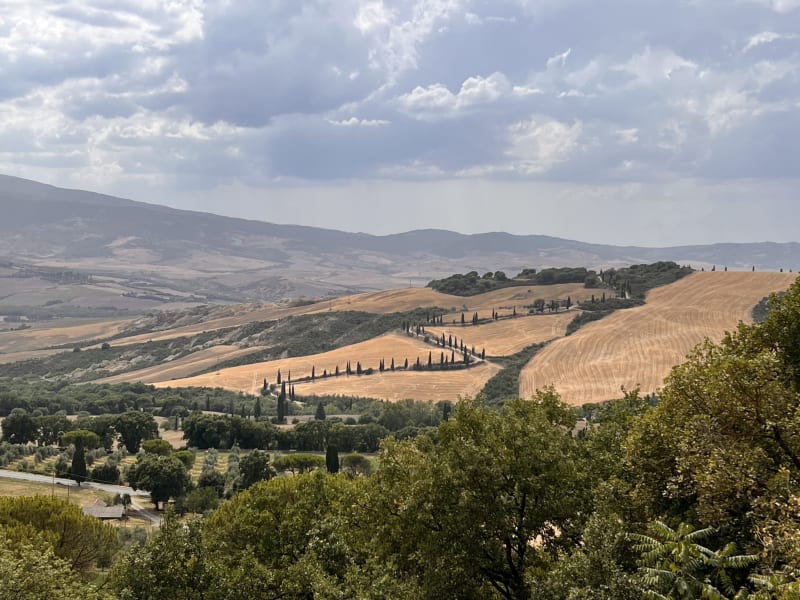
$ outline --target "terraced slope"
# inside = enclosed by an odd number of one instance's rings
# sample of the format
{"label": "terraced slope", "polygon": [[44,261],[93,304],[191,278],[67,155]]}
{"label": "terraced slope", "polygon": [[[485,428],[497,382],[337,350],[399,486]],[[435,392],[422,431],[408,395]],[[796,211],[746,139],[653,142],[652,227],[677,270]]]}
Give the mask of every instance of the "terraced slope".
{"label": "terraced slope", "polygon": [[555,341],[536,355],[523,370],[520,377],[520,396],[529,398],[536,389],[553,384],[566,403],[577,405],[620,397],[621,386],[631,389],[639,385],[643,393],[652,393],[660,387],[673,366],[681,363],[692,349],[706,338],[720,340],[725,331],[734,329],[739,321],[750,322],[752,309],[764,295],[786,289],[797,275],[782,273],[721,272],[700,272],[691,275],[673,284],[651,291],[644,306],[616,312],[603,320],[588,324],[572,336]]}
{"label": "terraced slope", "polygon": [[576,315],[575,310],[556,314],[548,314],[518,317],[474,326],[468,325],[463,327],[458,325],[426,327],[426,332],[439,337],[444,333],[445,337],[454,336],[461,340],[469,347],[474,346],[479,353],[484,348],[488,356],[509,356],[529,346],[564,336],[567,326]]}

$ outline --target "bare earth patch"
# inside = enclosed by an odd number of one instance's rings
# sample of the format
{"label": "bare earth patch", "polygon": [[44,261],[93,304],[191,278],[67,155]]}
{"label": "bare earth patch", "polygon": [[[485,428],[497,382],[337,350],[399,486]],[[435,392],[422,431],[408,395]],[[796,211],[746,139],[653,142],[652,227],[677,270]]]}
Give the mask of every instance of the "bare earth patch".
{"label": "bare earth patch", "polygon": [[719,341],[726,331],[733,330],[740,321],[751,322],[753,307],[766,295],[788,288],[797,275],[782,273],[721,272],[702,272],[693,274],[675,283],[649,292],[646,306],[619,311],[601,320],[587,325],[571,336],[555,341],[536,355],[523,370],[520,377],[520,397],[529,398],[537,389],[553,384],[566,403],[577,405],[620,397],[622,385],[629,390],[639,385],[643,393],[654,393],[661,385],[673,366],[682,363],[689,352],[706,338]]}

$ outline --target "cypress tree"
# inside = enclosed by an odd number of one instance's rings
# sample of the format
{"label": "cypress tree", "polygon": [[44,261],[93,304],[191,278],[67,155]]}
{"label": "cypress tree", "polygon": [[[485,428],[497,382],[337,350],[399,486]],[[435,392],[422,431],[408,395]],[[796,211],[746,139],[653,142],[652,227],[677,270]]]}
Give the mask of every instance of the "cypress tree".
{"label": "cypress tree", "polygon": [[285,422],[286,417],[287,413],[286,394],[286,383],[285,381],[281,383],[281,391],[278,398],[277,405],[277,419],[279,423]]}
{"label": "cypress tree", "polygon": [[440,357],[440,365],[443,365],[444,363],[444,358],[445,360],[444,354],[445,353],[441,352]]}
{"label": "cypress tree", "polygon": [[455,363],[455,354],[454,350],[451,350],[451,363]]}
{"label": "cypress tree", "polygon": [[323,402],[319,402],[316,409],[315,416],[315,420],[319,420],[322,421],[326,420],[326,413]]}
{"label": "cypress tree", "polygon": [[428,364],[427,362],[429,369],[432,365],[432,354],[429,350],[428,362]]}
{"label": "cypress tree", "polygon": [[394,359],[392,356],[391,363],[390,367],[391,371],[395,371],[395,364]]}
{"label": "cypress tree", "polygon": [[481,354],[481,359],[484,360],[485,360],[485,348],[483,348]]}
{"label": "cypress tree", "polygon": [[358,361],[357,364],[356,371],[357,375],[361,375],[362,373],[362,367],[360,361]]}
{"label": "cypress tree", "polygon": [[256,400],[254,407],[253,414],[255,419],[259,419],[261,416],[261,410],[262,410],[260,397],[257,397]]}
{"label": "cypress tree", "polygon": [[340,373],[338,363],[335,367],[335,376],[338,377]]}
{"label": "cypress tree", "polygon": [[332,445],[328,445],[326,449],[326,467],[329,474],[334,474],[338,473],[340,469],[340,465],[337,446]]}
{"label": "cypress tree", "polygon": [[408,369],[408,360],[409,359],[405,358],[404,363],[404,369]]}
{"label": "cypress tree", "polygon": [[315,379],[315,367],[316,366],[312,365],[311,377],[312,383]]}
{"label": "cypress tree", "polygon": [[281,385],[282,381],[281,377],[281,373],[280,369],[278,369],[277,376],[277,385]]}

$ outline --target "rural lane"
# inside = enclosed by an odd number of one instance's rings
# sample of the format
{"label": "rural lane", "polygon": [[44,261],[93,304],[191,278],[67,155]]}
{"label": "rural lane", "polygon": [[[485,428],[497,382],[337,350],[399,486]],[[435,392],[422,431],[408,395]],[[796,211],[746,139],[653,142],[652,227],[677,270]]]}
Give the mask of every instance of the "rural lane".
{"label": "rural lane", "polygon": [[[79,487],[82,489],[93,489],[109,493],[122,495],[126,493],[130,495],[132,508],[137,511],[146,519],[156,525],[160,526],[162,521],[160,517],[152,512],[146,509],[137,502],[137,499],[149,497],[147,492],[140,490],[134,490],[128,486],[105,484],[90,482],[86,482]],[[78,487],[72,479],[56,478],[50,476],[0,469],[0,477],[26,481],[71,487]]]}

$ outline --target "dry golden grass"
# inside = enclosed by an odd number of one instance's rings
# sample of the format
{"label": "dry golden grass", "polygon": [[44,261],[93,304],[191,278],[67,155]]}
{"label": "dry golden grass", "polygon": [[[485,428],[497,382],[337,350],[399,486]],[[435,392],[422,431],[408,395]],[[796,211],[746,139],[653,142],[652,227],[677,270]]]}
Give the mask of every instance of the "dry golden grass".
{"label": "dry golden grass", "polygon": [[176,360],[135,371],[121,374],[94,381],[98,384],[104,383],[113,384],[117,383],[138,381],[149,383],[187,377],[194,373],[210,368],[221,362],[252,353],[264,349],[259,346],[247,348],[241,348],[237,346],[219,345],[196,352]]}
{"label": "dry golden grass", "polygon": [[[407,358],[410,366],[419,358],[421,362],[426,363],[430,352],[438,362],[439,350],[413,337],[392,333],[360,343],[317,355],[285,359],[235,367],[193,377],[156,383],[156,387],[179,387],[194,386],[217,387],[250,393],[258,393],[264,378],[274,384],[279,368],[284,379],[291,373],[295,379],[311,375],[312,366],[319,378],[325,370],[333,374],[337,365],[343,374],[348,360],[354,372],[359,361],[364,369],[376,369],[383,358],[388,370],[392,357],[399,368]],[[483,384],[497,369],[493,366],[481,366],[470,369],[447,372],[401,372],[333,378],[295,385],[298,395],[351,394],[395,400],[399,398],[416,397],[420,399],[434,399],[444,396],[454,399],[459,395],[473,394],[480,390]]]}
{"label": "dry golden grass", "polygon": [[573,311],[554,314],[523,316],[513,319],[501,320],[474,326],[470,325],[462,326],[458,325],[430,327],[425,330],[433,336],[440,337],[443,332],[446,338],[451,335],[463,341],[469,347],[474,346],[477,352],[485,348],[487,356],[508,356],[516,353],[528,346],[564,336],[567,326],[577,313]]}
{"label": "dry golden grass", "polygon": [[588,324],[572,336],[555,341],[535,356],[523,370],[520,379],[520,396],[529,398],[536,389],[553,384],[566,403],[574,405],[602,401],[619,397],[621,386],[631,389],[640,385],[642,393],[652,393],[660,387],[673,366],[681,363],[692,349],[706,338],[718,340],[741,321],[750,322],[752,309],[763,296],[788,288],[796,276],[792,274],[737,272],[707,272],[693,274],[671,285],[655,289],[649,294],[646,305],[617,312],[602,320]]}
{"label": "dry golden grass", "polygon": [[0,353],[0,364],[9,364],[15,362],[47,357],[62,352],[66,352],[63,350],[34,350],[32,351],[4,353]]}
{"label": "dry golden grass", "polygon": [[449,371],[398,371],[359,377],[355,376],[332,378],[296,386],[296,394],[301,395],[347,395],[367,397],[396,401],[410,398],[415,400],[435,402],[444,400],[456,401],[461,397],[473,397],[481,391],[489,379],[499,371],[500,367],[491,363],[484,363],[468,369]]}
{"label": "dry golden grass", "polygon": [[129,320],[108,320],[100,321],[95,320],[69,325],[58,325],[50,327],[38,324],[29,329],[14,331],[0,332],[0,352],[19,352],[45,349],[52,346],[70,344],[92,339],[109,337],[120,332],[124,326],[130,322]]}
{"label": "dry golden grass", "polygon": [[353,295],[335,299],[321,304],[305,312],[319,312],[319,310],[349,310],[379,313],[403,312],[420,307],[438,307],[451,310],[460,316],[460,311],[470,311],[469,318],[477,310],[480,317],[490,317],[492,309],[510,312],[515,305],[519,313],[525,312],[522,307],[531,304],[538,298],[547,300],[571,297],[573,301],[591,297],[591,290],[587,290],[582,284],[560,284],[547,286],[520,286],[505,288],[473,296],[464,297],[439,293],[430,288],[409,288]]}

